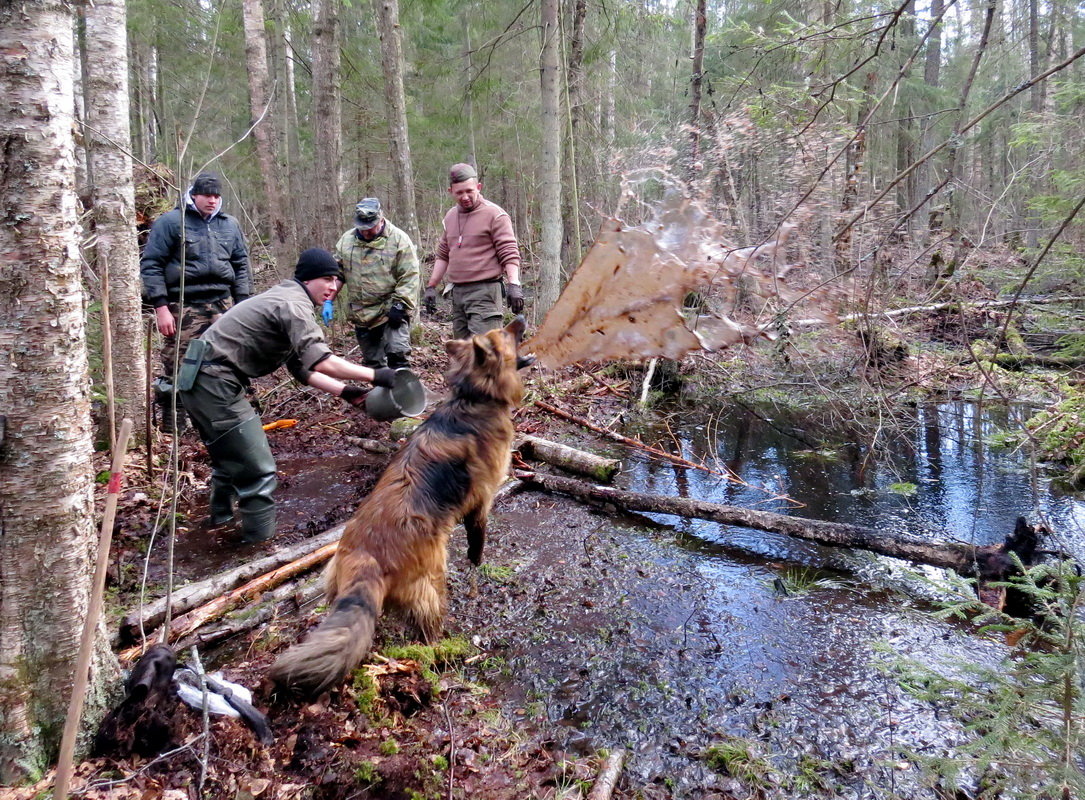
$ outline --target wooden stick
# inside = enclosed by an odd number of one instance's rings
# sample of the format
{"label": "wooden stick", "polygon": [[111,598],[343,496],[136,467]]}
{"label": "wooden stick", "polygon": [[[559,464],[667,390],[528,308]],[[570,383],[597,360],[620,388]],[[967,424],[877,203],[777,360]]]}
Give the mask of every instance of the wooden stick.
{"label": "wooden stick", "polygon": [[627,754],[627,750],[619,749],[608,754],[601,767],[595,783],[589,795],[588,800],[610,800],[614,790]]}
{"label": "wooden stick", "polygon": [[746,485],[732,473],[716,471],[702,464],[696,463],[651,446],[637,440],[622,435],[596,425],[587,420],[553,406],[540,400],[535,400],[534,405],[566,420],[573,422],[613,440],[683,466],[700,470],[726,479],[730,481]]}
{"label": "wooden stick", "polygon": [[[319,535],[290,547],[277,549],[267,556],[197,582],[190,583],[172,592],[171,615],[180,615],[209,602],[215,598],[252,580],[338,540],[342,536],[344,525],[340,524]],[[165,598],[161,598],[153,603],[129,613],[122,622],[120,628],[121,641],[127,642],[140,635],[143,629],[159,627],[165,617]]]}
{"label": "wooden stick", "polygon": [[86,693],[89,665],[96,630],[100,621],[104,585],[112,533],[120,491],[123,464],[132,427],[131,419],[124,418],[113,452],[110,480],[107,489],[106,500],[98,545],[97,558],[86,619],[84,623],[76,664],[71,697],[63,734],[53,793],[54,800],[66,800],[72,774],[74,749]]}
{"label": "wooden stick", "polygon": [[[309,569],[331,558],[339,545],[336,541],[255,579],[173,620],[164,639],[167,643],[179,639],[207,623],[219,618],[228,612],[253,599],[260,594]],[[141,643],[122,652],[117,656],[123,661],[131,661],[139,658],[145,649]]]}

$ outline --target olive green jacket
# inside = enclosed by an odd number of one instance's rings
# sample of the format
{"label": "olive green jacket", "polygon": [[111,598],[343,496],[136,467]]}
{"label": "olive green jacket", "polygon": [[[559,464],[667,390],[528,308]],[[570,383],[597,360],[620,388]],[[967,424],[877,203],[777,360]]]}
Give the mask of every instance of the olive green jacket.
{"label": "olive green jacket", "polygon": [[393,302],[399,301],[411,312],[416,308],[420,285],[419,264],[414,245],[406,233],[385,220],[385,227],[381,235],[371,241],[361,240],[353,227],[342,235],[335,248],[335,255],[342,265],[347,279],[345,289],[339,296],[346,295],[349,321],[357,327],[370,328],[385,322],[387,312]]}

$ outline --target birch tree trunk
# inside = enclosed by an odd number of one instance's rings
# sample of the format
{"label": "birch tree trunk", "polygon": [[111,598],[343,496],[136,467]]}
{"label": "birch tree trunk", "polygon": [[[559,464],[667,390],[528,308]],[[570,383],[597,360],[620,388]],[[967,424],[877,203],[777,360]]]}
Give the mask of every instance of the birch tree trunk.
{"label": "birch tree trunk", "polygon": [[5,99],[0,124],[0,314],[0,440],[0,784],[11,784],[44,767],[56,754],[89,596],[93,553],[93,526],[90,403],[74,185],[73,100],[74,70],[72,5],[58,0],[0,4],[0,95]]}
{"label": "birch tree trunk", "polygon": [[242,6],[244,21],[245,53],[252,121],[256,122],[253,135],[267,206],[271,249],[278,274],[285,277],[292,271],[295,246],[290,228],[292,217],[286,213],[283,198],[283,190],[276,162],[276,154],[279,137],[275,127],[276,115],[272,112],[264,10],[262,0],[243,0]]}
{"label": "birch tree trunk", "polygon": [[342,207],[342,115],[340,83],[339,14],[341,0],[315,0],[313,7],[314,19],[312,33],[313,71],[313,118],[315,149],[315,197],[311,206],[316,228],[310,245],[333,249],[347,215]]}
{"label": "birch tree trunk", "polygon": [[390,156],[394,183],[397,188],[395,223],[406,231],[417,247],[419,243],[419,231],[415,201],[415,191],[410,149],[403,76],[405,69],[400,25],[398,0],[373,0],[381,46],[382,67],[388,123]]}
{"label": "birch tree trunk", "polygon": [[690,87],[689,122],[690,126],[690,148],[686,179],[691,182],[695,180],[699,171],[700,149],[700,119],[704,49],[707,24],[706,0],[696,0],[693,10],[691,55],[692,65]]}
{"label": "birch tree trunk", "polygon": [[584,42],[587,12],[587,0],[574,0],[572,7],[571,31],[568,37],[568,57],[566,67],[567,99],[567,134],[564,138],[562,207],[563,233],[561,264],[579,264],[582,253],[580,223],[581,193],[586,183],[587,171],[582,153],[592,151],[584,142],[585,118],[584,112],[587,92],[584,71]]}
{"label": "birch tree trunk", "polygon": [[539,198],[540,202],[541,238],[538,290],[536,297],[536,311],[540,316],[546,313],[557,299],[560,292],[560,265],[562,234],[561,203],[561,135],[562,123],[560,111],[559,59],[558,50],[560,41],[559,18],[560,0],[541,0],[541,25],[542,45],[540,58],[542,151]]}
{"label": "birch tree trunk", "polygon": [[[117,406],[113,421],[126,415],[138,424],[146,418],[146,376],[136,220],[129,114],[128,53],[126,38],[126,0],[97,0],[82,6],[86,28],[84,97],[87,128],[84,138],[88,149],[94,237],[92,260],[103,281],[108,281],[113,383]],[[137,439],[147,440],[146,430]]]}

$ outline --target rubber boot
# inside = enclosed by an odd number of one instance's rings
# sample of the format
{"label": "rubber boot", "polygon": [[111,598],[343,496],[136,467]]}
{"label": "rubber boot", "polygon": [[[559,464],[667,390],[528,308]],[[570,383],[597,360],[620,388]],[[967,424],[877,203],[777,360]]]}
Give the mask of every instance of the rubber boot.
{"label": "rubber boot", "polygon": [[155,402],[159,410],[159,422],[158,427],[161,432],[172,435],[183,433],[188,427],[188,418],[182,403],[174,403],[175,398],[172,385],[165,377],[158,377],[153,384],[155,396]]}
{"label": "rubber boot", "polygon": [[270,539],[276,533],[276,509],[273,504],[271,507],[248,513],[242,514],[242,540],[247,543],[260,542]]}
{"label": "rubber boot", "polygon": [[242,519],[242,538],[246,541],[264,541],[275,534],[275,504],[273,493],[277,485],[276,465],[259,418],[254,415],[226,432],[207,447],[216,471],[225,475],[237,496],[237,507]]}
{"label": "rubber boot", "polygon": [[232,486],[226,478],[213,472],[211,478],[208,524],[213,527],[222,525],[232,521],[235,515],[234,503],[237,495]]}
{"label": "rubber boot", "polygon": [[400,353],[388,353],[387,359],[389,367],[393,369],[404,368],[410,367],[407,355]]}

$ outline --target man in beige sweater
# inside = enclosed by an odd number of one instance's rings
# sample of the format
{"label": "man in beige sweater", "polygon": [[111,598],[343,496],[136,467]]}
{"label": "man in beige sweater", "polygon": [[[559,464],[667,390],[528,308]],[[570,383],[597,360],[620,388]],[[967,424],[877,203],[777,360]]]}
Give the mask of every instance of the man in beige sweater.
{"label": "man in beige sweater", "polygon": [[481,195],[482,185],[473,166],[461,162],[450,169],[450,192],[457,205],[448,211],[443,220],[443,232],[438,244],[435,266],[425,291],[424,302],[429,313],[435,312],[438,285],[445,279],[452,286],[453,336],[460,339],[501,327],[503,320],[502,296],[507,294],[509,308],[515,314],[521,313],[524,306],[523,291],[520,282],[520,252],[509,214]]}

